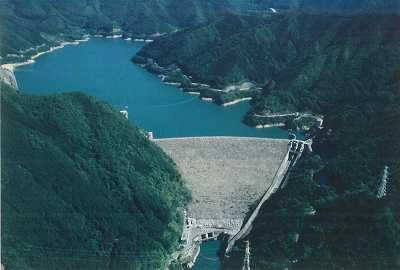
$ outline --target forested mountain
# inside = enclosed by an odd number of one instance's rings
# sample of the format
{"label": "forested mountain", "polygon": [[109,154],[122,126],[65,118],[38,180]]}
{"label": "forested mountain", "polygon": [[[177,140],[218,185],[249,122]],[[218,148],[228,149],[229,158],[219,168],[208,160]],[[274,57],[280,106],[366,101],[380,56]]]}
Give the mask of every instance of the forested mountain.
{"label": "forested mountain", "polygon": [[273,8],[277,10],[286,11],[290,9],[302,10],[306,12],[327,13],[353,14],[358,13],[400,13],[400,3],[396,0],[230,0],[231,4],[241,11],[253,10],[257,10],[259,11],[264,9]]}
{"label": "forested mountain", "polygon": [[[327,114],[325,128],[317,133],[314,139],[313,153],[306,153],[299,162],[291,171],[287,180],[287,186],[273,195],[263,207],[253,225],[253,231],[244,239],[250,241],[251,251],[251,269],[380,269],[398,269],[400,265],[400,143],[396,138],[400,131],[400,68],[392,73],[379,97],[362,99],[362,94],[353,96],[354,102],[345,99]],[[244,255],[243,243],[237,243],[238,247],[224,263],[222,269],[240,269]],[[388,172],[388,178],[384,181],[385,165]]]}
{"label": "forested mountain", "polygon": [[[400,17],[396,15],[366,14],[349,16],[288,13],[265,18],[229,15],[207,24],[170,35],[146,46],[138,55],[151,58],[163,66],[175,64],[195,80],[205,82],[220,88],[233,83],[252,81],[262,86],[262,90],[251,101],[252,108],[245,120],[249,125],[263,124],[263,115],[282,112],[305,111],[324,115],[324,129],[309,131],[314,138],[314,153],[306,155],[290,175],[287,187],[276,194],[264,206],[249,236],[251,251],[251,269],[281,269],[286,267],[296,269],[399,269],[400,239],[399,193],[400,143],[396,138],[400,125]],[[224,263],[224,269],[241,269],[243,260],[243,250],[234,252]],[[390,173],[386,186],[388,194],[380,199],[378,194],[382,187],[385,165]]]}
{"label": "forested mountain", "polygon": [[[263,16],[224,14],[227,9],[226,1],[168,0],[70,0],[0,0],[0,45],[2,61],[17,61],[33,51],[43,50],[60,41],[81,37],[85,33],[110,34],[114,28],[121,28],[123,33],[138,36],[184,29],[159,38],[145,47],[138,55],[140,62],[150,58],[173,71],[182,80],[181,71],[188,75],[184,81],[203,82],[220,89],[230,85],[252,82],[259,87],[252,94],[251,108],[244,120],[250,126],[268,124],[266,116],[290,112],[307,112],[324,116],[323,129],[310,129],[306,137],[314,137],[313,153],[306,153],[289,175],[286,188],[280,190],[264,205],[247,239],[251,245],[250,269],[400,269],[400,142],[397,138],[400,131],[400,14],[397,0],[324,0],[228,1],[240,5],[239,14],[246,10],[249,2],[257,8],[279,8],[278,14]],[[110,106],[80,93],[60,94],[40,97],[22,94],[2,84],[1,96],[2,246],[2,263],[9,269],[158,269],[166,265],[170,253],[175,250],[182,225],[178,210],[188,201],[190,196],[171,160]],[[239,242],[230,257],[223,261],[223,269],[242,269],[243,253]],[[288,120],[285,127],[295,129],[299,124]]]}
{"label": "forested mountain", "polygon": [[209,19],[226,10],[228,6],[225,0],[207,0],[203,1],[193,0],[115,0],[111,1],[105,0],[1,0],[0,4],[0,19],[1,23],[0,36],[0,56],[5,57],[9,54],[21,54],[20,50],[26,50],[36,46],[52,44],[55,40],[81,37],[85,33],[110,34],[113,27],[120,28],[125,32],[135,36],[148,35],[173,31],[182,27],[191,26]]}
{"label": "forested mountain", "polygon": [[[260,95],[271,97],[267,99],[256,99],[253,103],[254,112],[262,113],[264,111],[278,112],[302,110],[310,110],[318,113],[331,102],[333,97],[340,98],[350,91],[339,91],[338,89],[351,87],[352,83],[360,81],[365,87],[384,86],[388,75],[398,65],[400,36],[400,16],[392,15],[361,15],[349,17],[330,15],[289,14],[262,18],[247,16],[228,15],[206,24],[163,37],[143,48],[137,55],[153,59],[163,67],[175,64],[196,81],[203,82],[222,89],[228,85],[250,81],[256,83],[264,88]],[[380,76],[376,75],[378,65]],[[276,101],[278,95],[282,102]]]}
{"label": "forested mountain", "polygon": [[328,0],[295,0],[291,1],[293,5],[305,10],[316,11],[332,12],[337,13],[374,13],[378,12],[383,13],[400,13],[400,5],[399,1],[395,0],[338,0],[334,1]]}
{"label": "forested mountain", "polygon": [[57,94],[46,96],[33,96],[18,92],[1,83],[1,164],[2,184],[1,189],[2,205],[1,209],[2,263],[7,270],[40,269],[165,269],[170,254],[176,249],[182,228],[182,218],[179,212],[190,197],[189,193],[170,158],[166,155],[118,112],[109,105],[80,93]]}

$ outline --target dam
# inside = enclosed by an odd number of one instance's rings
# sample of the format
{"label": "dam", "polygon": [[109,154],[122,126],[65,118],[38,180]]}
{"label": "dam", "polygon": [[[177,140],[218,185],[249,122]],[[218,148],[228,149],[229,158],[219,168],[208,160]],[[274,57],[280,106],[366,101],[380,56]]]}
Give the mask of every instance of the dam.
{"label": "dam", "polygon": [[[229,248],[233,246],[234,242],[246,233],[249,228],[263,202],[280,187],[290,164],[296,160],[304,149],[304,145],[299,141],[283,139],[274,139],[247,137],[201,137],[158,139],[153,139],[175,162],[192,194],[192,200],[184,211],[185,225],[181,240],[184,248],[184,257],[189,257],[196,253],[196,245],[206,240],[215,239],[219,234],[223,233],[230,236]],[[252,210],[252,205],[255,210],[245,224],[245,219]]]}

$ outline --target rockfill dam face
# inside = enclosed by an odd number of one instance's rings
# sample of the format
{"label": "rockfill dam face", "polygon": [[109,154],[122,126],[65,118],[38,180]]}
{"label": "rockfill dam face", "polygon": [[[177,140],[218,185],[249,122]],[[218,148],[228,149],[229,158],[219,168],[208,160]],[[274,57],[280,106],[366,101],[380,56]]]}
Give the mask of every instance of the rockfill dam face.
{"label": "rockfill dam face", "polygon": [[154,139],[154,141],[174,160],[188,187],[192,193],[192,201],[187,207],[185,214],[185,227],[182,239],[183,245],[187,247],[188,253],[195,252],[189,249],[196,243],[216,237],[222,232],[233,236],[239,232],[247,215],[249,214],[251,207],[256,205],[271,186],[278,171],[290,151],[290,141],[283,139],[275,139],[244,137],[194,137],[188,138]]}

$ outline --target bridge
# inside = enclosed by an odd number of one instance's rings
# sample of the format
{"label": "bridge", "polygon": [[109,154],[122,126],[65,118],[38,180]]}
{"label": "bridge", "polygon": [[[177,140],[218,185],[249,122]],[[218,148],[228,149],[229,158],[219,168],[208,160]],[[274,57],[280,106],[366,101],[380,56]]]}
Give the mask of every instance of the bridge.
{"label": "bridge", "polygon": [[[248,233],[251,228],[251,224],[257,215],[261,206],[282,184],[288,168],[296,162],[307,144],[298,140],[276,139],[244,137],[191,137],[185,138],[153,139],[174,161],[192,193],[192,201],[184,212],[185,225],[181,240],[185,256],[190,257],[196,250],[195,246],[204,241],[217,238],[222,233],[230,235],[227,253],[235,242]],[[245,223],[245,220],[249,214],[251,207],[255,209]]]}

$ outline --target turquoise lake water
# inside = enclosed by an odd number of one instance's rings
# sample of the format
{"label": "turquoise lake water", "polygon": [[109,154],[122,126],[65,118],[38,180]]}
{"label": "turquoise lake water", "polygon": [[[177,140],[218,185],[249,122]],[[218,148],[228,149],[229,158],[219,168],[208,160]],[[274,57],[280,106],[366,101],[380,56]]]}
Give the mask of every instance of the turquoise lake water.
{"label": "turquoise lake water", "polygon": [[[246,136],[287,138],[287,132],[277,128],[265,129],[256,129],[248,127],[241,123],[241,119],[249,108],[249,103],[243,103],[230,107],[225,108],[199,100],[197,96],[187,95],[175,87],[163,84],[158,77],[133,64],[130,60],[144,44],[142,43],[134,43],[118,39],[93,39],[77,46],[68,46],[60,50],[42,56],[32,65],[21,67],[15,72],[21,91],[37,94],[44,94],[69,91],[82,91],[109,102],[119,109],[123,109],[127,106],[130,121],[149,131],[153,131],[155,136],[159,138],[172,137],[221,135],[226,136]],[[203,244],[194,270],[218,270],[220,264],[217,253],[220,244],[219,241],[211,241]]]}
{"label": "turquoise lake water", "polygon": [[210,240],[203,243],[202,242],[200,253],[192,270],[216,270],[220,268],[220,261],[217,252],[219,251],[220,245],[220,241]]}
{"label": "turquoise lake water", "polygon": [[35,64],[18,68],[16,75],[21,91],[37,94],[71,91],[82,91],[109,102],[119,109],[123,109],[128,105],[129,119],[140,127],[153,132],[156,137],[161,138],[170,137],[219,135],[234,136],[279,137],[287,138],[287,133],[279,128],[265,129],[256,129],[248,127],[240,122],[249,107],[248,102],[225,108],[199,100],[197,96],[187,95],[175,87],[163,84],[158,77],[133,64],[130,60],[144,44],[131,42],[118,39],[92,39],[77,46],[69,46],[40,57]]}

